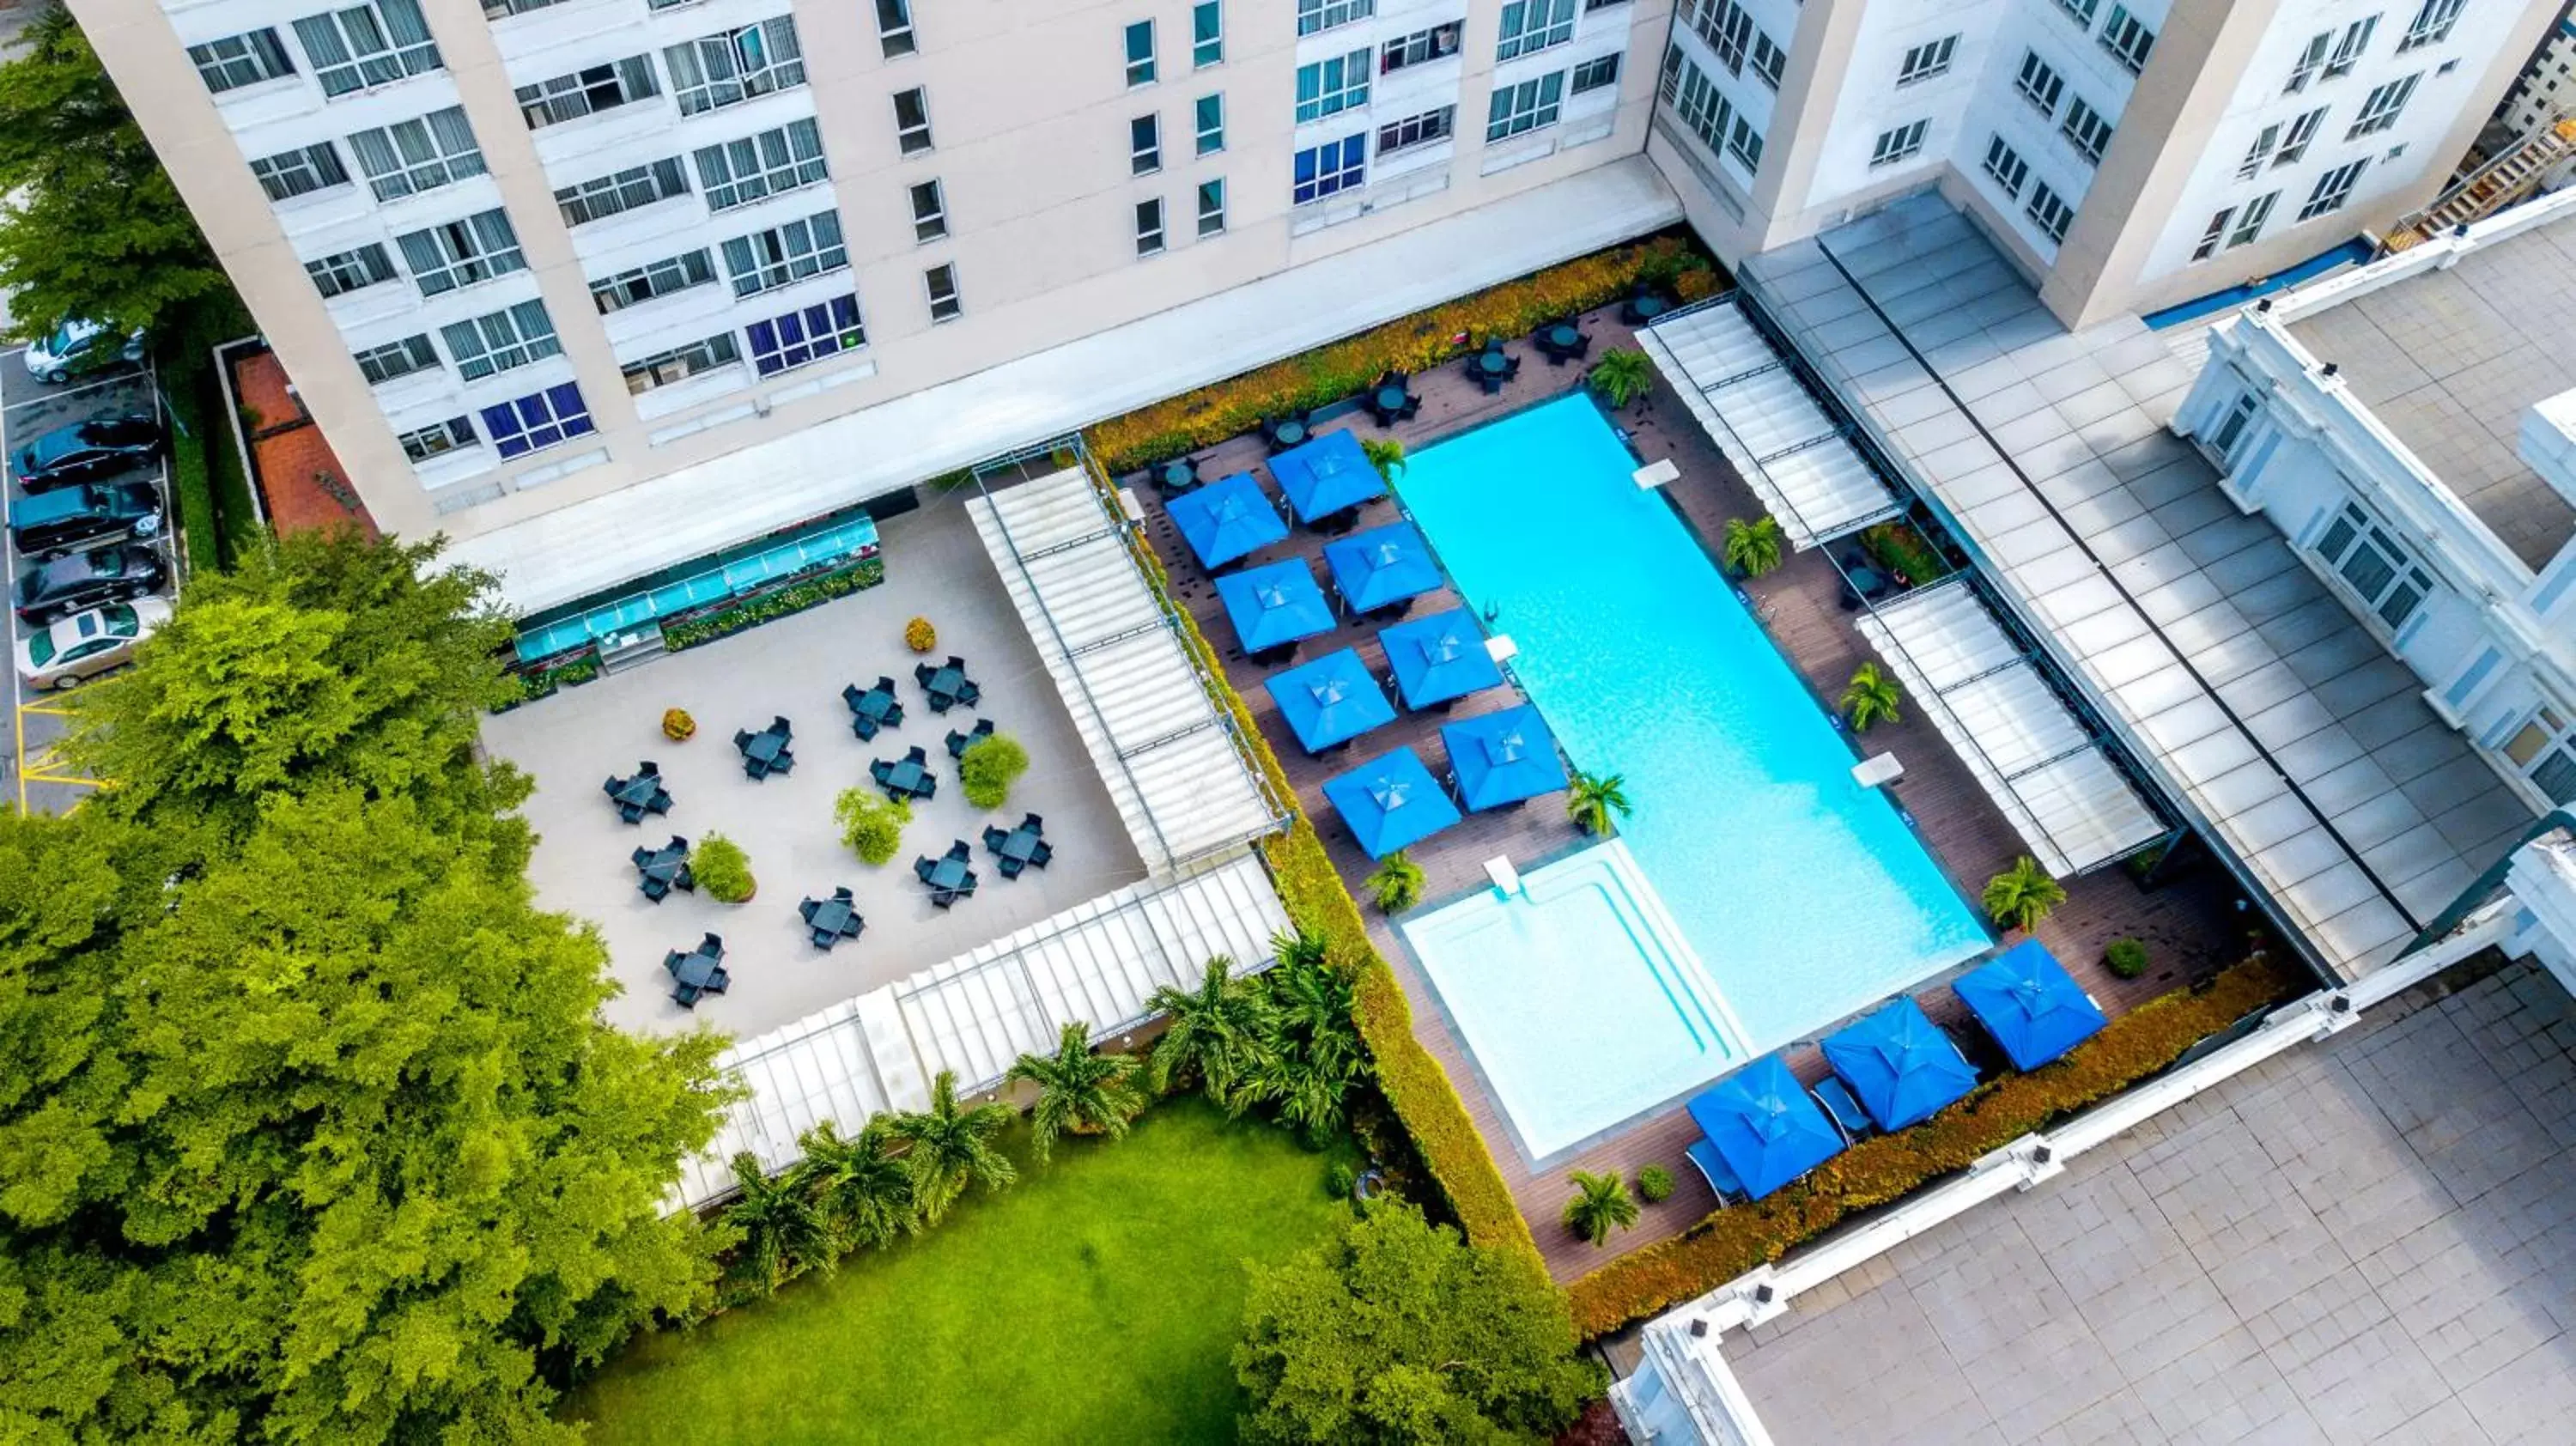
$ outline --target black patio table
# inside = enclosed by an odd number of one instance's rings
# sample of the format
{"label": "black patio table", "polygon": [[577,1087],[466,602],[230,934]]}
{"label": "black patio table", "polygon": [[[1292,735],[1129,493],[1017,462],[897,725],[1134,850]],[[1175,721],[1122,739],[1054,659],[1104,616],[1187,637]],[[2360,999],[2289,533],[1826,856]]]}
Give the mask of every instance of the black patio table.
{"label": "black patio table", "polygon": [[1376,409],[1382,413],[1401,412],[1408,399],[1408,393],[1402,385],[1389,385],[1378,388],[1374,395]]}
{"label": "black patio table", "polygon": [[764,765],[774,763],[786,748],[790,740],[789,734],[775,730],[763,730],[750,738],[743,747],[744,757]]}
{"label": "black patio table", "polygon": [[1176,495],[1196,487],[1199,483],[1196,460],[1187,457],[1165,462],[1156,472],[1162,490],[1168,495]]}
{"label": "black patio table", "polygon": [[1489,375],[1501,375],[1508,369],[1508,356],[1500,349],[1490,349],[1479,354],[1474,363],[1479,371]]}
{"label": "black patio table", "polygon": [[1562,350],[1570,350],[1580,344],[1583,337],[1577,328],[1567,323],[1558,323],[1546,328],[1542,333],[1541,339],[1547,345]]}
{"label": "black patio table", "polygon": [[666,960],[666,967],[681,987],[693,990],[705,990],[721,971],[721,954],[708,954],[701,949],[682,955],[674,951],[671,959]]}
{"label": "black patio table", "polygon": [[919,676],[934,712],[944,712],[962,702],[971,705],[980,700],[980,690],[966,674],[961,660],[954,659]]}
{"label": "black patio table", "polygon": [[891,680],[883,677],[865,691],[846,686],[842,696],[852,715],[854,733],[865,742],[882,728],[900,726],[902,719],[901,704],[892,690]]}
{"label": "black patio table", "polygon": [[811,931],[812,941],[816,947],[828,950],[843,938],[855,939],[860,936],[865,923],[855,912],[850,891],[842,887],[828,900],[807,899],[799,908]]}
{"label": "black patio table", "polygon": [[973,877],[968,858],[953,852],[933,862],[933,867],[923,880],[935,894],[957,894],[971,890]]}
{"label": "black patio table", "polygon": [[1036,853],[1042,842],[1041,831],[1024,825],[1011,831],[995,846],[995,851],[1001,858],[1021,864],[1027,863]]}
{"label": "black patio table", "polygon": [[657,850],[636,849],[631,857],[639,871],[640,887],[647,898],[658,902],[674,887],[694,892],[694,879],[688,863],[688,844],[684,838],[673,836],[669,843]]}
{"label": "black patio table", "polygon": [[1272,428],[1272,446],[1282,450],[1303,444],[1309,437],[1310,433],[1306,422],[1294,419],[1287,419],[1279,422]]}
{"label": "black patio table", "polygon": [[639,769],[638,773],[626,780],[610,779],[607,791],[622,819],[629,824],[639,824],[646,813],[654,810],[657,799],[661,801],[661,808],[666,811],[668,804],[658,772]]}
{"label": "black patio table", "polygon": [[946,737],[947,752],[951,758],[961,760],[966,750],[978,742],[992,735],[995,730],[994,720],[985,718],[979,720],[972,730],[962,731],[952,730]]}
{"label": "black patio table", "polygon": [[928,798],[935,792],[936,778],[918,757],[908,757],[890,762],[881,759],[871,771],[876,780],[892,799]]}

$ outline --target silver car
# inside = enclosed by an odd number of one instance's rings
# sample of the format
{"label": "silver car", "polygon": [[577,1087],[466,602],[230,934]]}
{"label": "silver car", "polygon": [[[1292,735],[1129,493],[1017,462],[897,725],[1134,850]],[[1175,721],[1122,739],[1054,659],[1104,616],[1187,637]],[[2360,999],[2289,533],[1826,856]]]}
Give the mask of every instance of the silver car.
{"label": "silver car", "polygon": [[74,614],[32,631],[17,644],[17,668],[22,679],[32,689],[66,690],[128,661],[138,643],[171,617],[171,603],[156,597],[146,597]]}

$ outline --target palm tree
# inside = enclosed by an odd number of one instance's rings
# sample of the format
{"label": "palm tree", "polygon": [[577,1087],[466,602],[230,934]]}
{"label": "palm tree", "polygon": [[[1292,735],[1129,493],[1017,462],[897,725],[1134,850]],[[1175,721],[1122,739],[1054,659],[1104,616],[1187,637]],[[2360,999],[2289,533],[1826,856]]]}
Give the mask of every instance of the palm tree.
{"label": "palm tree", "polygon": [[738,1262],[749,1270],[765,1292],[774,1291],[800,1264],[817,1267],[828,1273],[837,1267],[837,1243],[828,1222],[810,1194],[795,1180],[769,1177],[753,1154],[745,1150],[732,1157],[731,1165],[739,1193],[723,1214],[724,1223],[739,1232]]}
{"label": "palm tree", "polygon": [[799,1182],[809,1191],[844,1249],[860,1246],[883,1247],[919,1224],[913,1177],[902,1155],[897,1153],[887,1117],[873,1116],[855,1138],[843,1138],[832,1121],[823,1121],[799,1138],[805,1153],[798,1171]]}
{"label": "palm tree", "polygon": [[1381,911],[1390,914],[1401,912],[1420,900],[1426,882],[1423,870],[1401,849],[1383,858],[1365,881]]}
{"label": "palm tree", "polygon": [[1605,835],[1612,831],[1614,814],[1623,818],[1632,812],[1632,806],[1624,792],[1624,776],[1616,774],[1599,775],[1577,770],[1569,782],[1566,806],[1568,817],[1587,833]]}
{"label": "palm tree", "polygon": [[2028,931],[2067,899],[2064,887],[2027,855],[2020,857],[2013,866],[1989,880],[1981,899],[1991,918],[2000,926]]}
{"label": "palm tree", "polygon": [[1232,959],[1221,955],[1208,960],[1201,985],[1194,992],[1168,984],[1157,989],[1148,1001],[1148,1010],[1165,1015],[1167,1027],[1150,1054],[1148,1081],[1156,1092],[1167,1091],[1174,1080],[1195,1074],[1207,1098],[1237,1115],[1247,1102],[1243,1084],[1258,1060],[1266,1024],[1264,999],[1254,986],[1232,977]]}
{"label": "palm tree", "polygon": [[1320,966],[1328,962],[1329,938],[1301,921],[1294,924],[1292,928],[1274,933],[1270,941],[1275,960],[1281,967]]}
{"label": "palm tree", "polygon": [[937,1075],[929,1108],[922,1112],[896,1114],[887,1126],[894,1138],[908,1146],[906,1160],[912,1174],[917,1205],[924,1224],[936,1224],[972,1183],[981,1183],[988,1189],[1001,1189],[1015,1182],[1016,1170],[993,1143],[1014,1115],[1009,1106],[994,1102],[960,1107],[954,1070],[943,1070]]}
{"label": "palm tree", "polygon": [[1633,1228],[1639,1217],[1639,1206],[1631,1196],[1623,1179],[1616,1173],[1592,1173],[1576,1169],[1569,1179],[1576,1192],[1565,1204],[1563,1222],[1578,1235],[1598,1247],[1604,1244],[1615,1229]]}
{"label": "palm tree", "polygon": [[1784,538],[1778,519],[1766,515],[1749,522],[1741,518],[1729,519],[1724,530],[1722,545],[1723,562],[1730,571],[1747,578],[1763,576],[1781,564]]}
{"label": "palm tree", "polygon": [[1841,706],[1854,733],[1863,733],[1879,722],[1899,722],[1899,708],[1903,696],[1898,682],[1875,662],[1864,661],[1855,671],[1841,697]]}
{"label": "palm tree", "polygon": [[1651,387],[1653,372],[1649,358],[1641,349],[1617,348],[1605,352],[1589,371],[1589,383],[1614,408],[1624,407],[1647,392]]}
{"label": "palm tree", "polygon": [[1006,1081],[1036,1084],[1039,1096],[1031,1109],[1033,1146],[1042,1163],[1048,1156],[1054,1139],[1061,1133],[1096,1134],[1112,1139],[1122,1137],[1146,1102],[1132,1082],[1139,1061],[1127,1054],[1094,1052],[1089,1041],[1089,1026],[1076,1020],[1061,1026],[1058,1049],[1051,1057],[1024,1052],[1005,1074]]}
{"label": "palm tree", "polygon": [[1406,450],[1402,441],[1392,438],[1380,439],[1363,439],[1362,444],[1363,453],[1385,481],[1391,482],[1406,468]]}
{"label": "palm tree", "polygon": [[1322,1135],[1340,1126],[1348,1087],[1365,1069],[1363,1046],[1351,1017],[1352,987],[1339,973],[1315,958],[1285,959],[1263,978],[1270,1000],[1267,1037],[1246,1079],[1248,1095],[1276,1106],[1282,1119],[1314,1135]]}

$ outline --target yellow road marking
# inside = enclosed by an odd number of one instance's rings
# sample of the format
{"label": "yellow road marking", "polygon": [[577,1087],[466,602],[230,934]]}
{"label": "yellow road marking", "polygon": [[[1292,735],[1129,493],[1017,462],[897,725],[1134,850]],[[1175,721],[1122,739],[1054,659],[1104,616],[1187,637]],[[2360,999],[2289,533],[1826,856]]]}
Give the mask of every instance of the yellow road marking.
{"label": "yellow road marking", "polygon": [[70,708],[58,705],[42,703],[24,703],[20,705],[22,711],[67,718],[76,716]]}
{"label": "yellow road marking", "polygon": [[37,782],[93,788],[103,787],[100,781],[85,777],[34,772],[29,771],[21,773],[22,781],[30,780]]}

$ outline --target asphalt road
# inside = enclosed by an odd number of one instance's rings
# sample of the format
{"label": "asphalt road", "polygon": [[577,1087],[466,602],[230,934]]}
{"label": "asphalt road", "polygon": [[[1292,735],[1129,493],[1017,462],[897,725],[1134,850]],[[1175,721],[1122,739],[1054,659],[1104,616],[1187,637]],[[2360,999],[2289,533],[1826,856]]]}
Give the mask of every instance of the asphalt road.
{"label": "asphalt road", "polygon": [[[29,375],[21,359],[23,347],[0,351],[0,457],[8,457],[6,487],[0,491],[0,521],[24,495],[16,479],[14,454],[23,441],[55,428],[108,412],[162,412],[154,379],[147,367],[125,366],[58,386],[46,386]],[[54,760],[51,750],[69,725],[61,702],[51,694],[28,692],[17,675],[15,662],[24,628],[11,608],[0,606],[0,627],[5,627],[8,663],[3,667],[11,722],[0,779],[22,810],[60,814],[74,806],[97,785]],[[170,563],[178,529],[170,502],[166,460],[115,481],[152,480],[161,494],[164,516],[172,521],[150,544]],[[14,548],[0,532],[0,561],[13,582],[23,568]]]}

